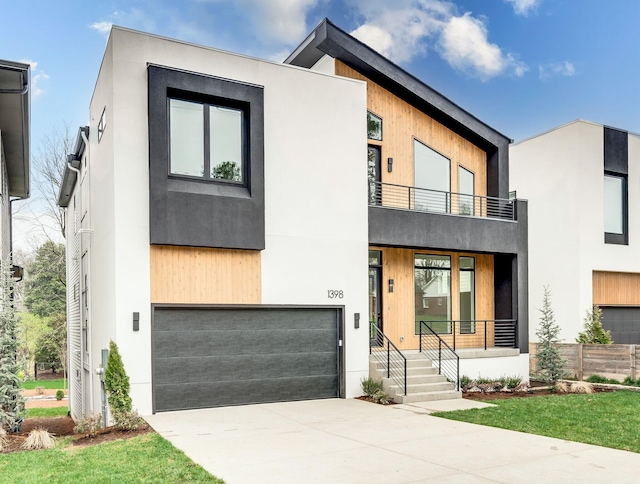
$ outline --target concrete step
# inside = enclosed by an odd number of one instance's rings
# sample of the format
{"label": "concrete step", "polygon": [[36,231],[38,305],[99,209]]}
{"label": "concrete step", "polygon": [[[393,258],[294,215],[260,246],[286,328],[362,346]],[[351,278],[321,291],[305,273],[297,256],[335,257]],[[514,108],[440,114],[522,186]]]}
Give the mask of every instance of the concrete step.
{"label": "concrete step", "polygon": [[[421,367],[419,368],[407,368],[407,377],[413,376],[432,375],[438,375],[438,371],[436,368],[428,367]],[[391,374],[403,374],[403,368],[393,367],[392,365],[391,370]],[[385,368],[377,367],[378,373],[385,377],[387,372]]]}
{"label": "concrete step", "polygon": [[[407,395],[420,394],[430,392],[434,392],[450,390],[454,390],[455,388],[453,384],[444,379],[444,381],[429,383],[407,385]],[[388,393],[394,394],[403,393],[403,389],[398,387],[394,384],[388,386]]]}
{"label": "concrete step", "polygon": [[462,392],[453,390],[446,390],[442,391],[439,391],[416,393],[405,395],[400,395],[395,397],[394,400],[397,403],[410,403],[430,401],[445,400],[462,398]]}
{"label": "concrete step", "polygon": [[[423,356],[419,358],[406,359],[407,368],[416,368],[426,366],[431,366],[431,360],[427,359],[427,358]],[[375,363],[378,365],[386,365],[386,355],[382,357],[382,361],[370,355],[370,362]],[[404,361],[396,358],[390,360],[391,367],[392,366],[404,367]]]}
{"label": "concrete step", "polygon": [[436,374],[424,374],[409,376],[407,376],[407,384],[410,385],[429,383],[437,383],[443,381],[447,381],[446,377]]}

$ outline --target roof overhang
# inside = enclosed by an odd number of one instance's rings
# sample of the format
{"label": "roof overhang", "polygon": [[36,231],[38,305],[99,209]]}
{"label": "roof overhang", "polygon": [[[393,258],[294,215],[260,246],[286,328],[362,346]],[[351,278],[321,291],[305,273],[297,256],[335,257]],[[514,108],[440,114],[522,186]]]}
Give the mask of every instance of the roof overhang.
{"label": "roof overhang", "polygon": [[80,168],[82,157],[86,148],[89,132],[89,126],[79,128],[75,146],[74,153],[68,155],[66,165],[64,171],[57,202],[60,207],[68,207],[77,179],[77,172]]}
{"label": "roof overhang", "polygon": [[13,197],[28,198],[30,191],[30,65],[21,63],[0,60],[0,129],[6,162],[9,190],[9,195]]}
{"label": "roof overhang", "polygon": [[491,151],[509,144],[512,140],[481,121],[418,79],[336,26],[329,20],[325,18],[316,28],[284,62],[293,65],[310,68],[326,54],[343,62],[371,80],[425,113],[450,129],[473,142],[486,151]]}

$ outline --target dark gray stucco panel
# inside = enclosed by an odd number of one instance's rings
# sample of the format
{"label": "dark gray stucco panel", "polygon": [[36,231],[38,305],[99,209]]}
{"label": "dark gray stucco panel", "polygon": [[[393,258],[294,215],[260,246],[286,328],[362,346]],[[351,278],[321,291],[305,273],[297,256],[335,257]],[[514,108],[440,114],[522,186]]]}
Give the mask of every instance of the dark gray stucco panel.
{"label": "dark gray stucco panel", "polygon": [[[264,177],[264,95],[262,87],[190,72],[150,65],[148,69],[148,95],[150,207],[150,244],[262,250],[265,246]],[[227,102],[241,107],[246,114],[247,150],[247,177],[245,186],[202,180],[186,179],[169,175],[168,98],[172,93],[218,102]]]}
{"label": "dark gray stucco panel", "polygon": [[628,132],[608,127],[604,127],[604,169],[606,171],[618,174],[628,174]]}

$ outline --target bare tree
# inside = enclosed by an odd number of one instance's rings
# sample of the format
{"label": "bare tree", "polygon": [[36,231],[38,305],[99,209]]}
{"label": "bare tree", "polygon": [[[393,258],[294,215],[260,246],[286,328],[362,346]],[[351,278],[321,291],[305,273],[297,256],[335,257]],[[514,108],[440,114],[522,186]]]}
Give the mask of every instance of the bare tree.
{"label": "bare tree", "polygon": [[[33,159],[34,176],[33,180],[34,192],[33,201],[30,205],[32,213],[34,210],[33,205],[39,205],[44,211],[45,217],[50,219],[51,224],[64,236],[64,214],[62,210],[57,204],[58,197],[66,164],[67,155],[72,153],[74,146],[74,137],[69,123],[63,123],[61,127],[55,128],[42,139]],[[44,225],[48,225],[47,222],[36,217],[36,223],[41,224],[42,231],[47,235]]]}

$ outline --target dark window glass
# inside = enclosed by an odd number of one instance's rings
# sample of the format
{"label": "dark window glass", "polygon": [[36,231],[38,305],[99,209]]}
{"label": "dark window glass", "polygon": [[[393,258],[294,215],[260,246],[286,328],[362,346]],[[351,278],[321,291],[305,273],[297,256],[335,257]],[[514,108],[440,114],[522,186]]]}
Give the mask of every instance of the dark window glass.
{"label": "dark window glass", "polygon": [[382,141],[382,119],[379,117],[367,111],[367,133],[368,139]]}

